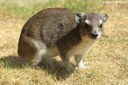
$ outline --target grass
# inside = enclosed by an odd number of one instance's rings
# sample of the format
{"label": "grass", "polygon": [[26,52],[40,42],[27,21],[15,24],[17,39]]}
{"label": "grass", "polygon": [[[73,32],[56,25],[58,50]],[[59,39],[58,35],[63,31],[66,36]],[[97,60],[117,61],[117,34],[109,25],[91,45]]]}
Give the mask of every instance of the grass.
{"label": "grass", "polygon": [[[7,15],[12,17],[13,15],[16,18],[26,18],[31,16],[40,10],[45,9],[43,8],[56,7],[66,7],[72,10],[77,11],[81,11],[79,12],[85,11],[83,12],[90,11],[94,11],[94,9],[91,9],[95,7],[96,7],[95,12],[98,8],[99,9],[103,6],[102,2],[103,4],[103,0],[99,0],[98,3],[94,2],[92,3],[89,1],[82,1],[82,2],[79,0],[57,0],[59,1],[53,0],[48,0],[44,1],[38,0],[33,1],[31,0],[25,2],[24,0],[24,2],[21,0],[15,1],[13,0],[2,0],[0,1],[1,3],[0,2],[1,9],[0,7],[1,16]],[[100,5],[98,4],[101,3]],[[19,3],[17,2],[19,1]],[[90,7],[91,6],[93,7]]]}
{"label": "grass", "polygon": [[[83,3],[79,0],[70,0],[72,1],[67,0],[63,1],[59,0],[56,2],[55,0],[51,1],[44,1],[41,5],[40,0],[34,0],[37,2],[29,2],[31,1],[25,2],[25,1],[21,3],[22,0],[17,0],[17,3],[13,0],[1,0],[0,3],[0,13],[1,11],[0,18],[0,65],[0,84],[3,85],[86,85],[128,85],[128,14],[128,5],[126,4],[112,4],[102,5],[97,7],[97,5],[99,4],[95,3],[95,9],[94,6],[89,7],[88,5],[93,3],[87,2],[89,4],[84,3]],[[20,59],[17,55],[17,45],[19,36],[22,28],[28,18],[38,11],[44,8],[51,7],[56,7],[54,6],[61,7],[66,7],[72,10],[76,11],[95,12],[106,13],[109,15],[109,19],[107,23],[105,25],[104,36],[98,41],[87,55],[85,55],[84,60],[86,64],[87,65],[93,67],[93,68],[82,70],[77,70],[72,74],[71,75],[67,74],[63,67],[62,62],[57,59],[53,59],[53,65],[49,64],[46,68],[41,67],[33,68],[29,66]],[[83,4],[80,7],[79,4]],[[19,4],[20,1],[20,6]]]}

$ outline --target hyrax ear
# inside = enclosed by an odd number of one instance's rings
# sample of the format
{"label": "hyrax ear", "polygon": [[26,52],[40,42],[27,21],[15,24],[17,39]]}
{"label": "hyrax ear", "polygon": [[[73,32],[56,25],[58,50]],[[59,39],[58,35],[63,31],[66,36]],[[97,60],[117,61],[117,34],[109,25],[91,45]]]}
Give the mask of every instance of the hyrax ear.
{"label": "hyrax ear", "polygon": [[83,23],[85,21],[86,15],[87,14],[81,13],[76,13],[75,19],[77,23]]}
{"label": "hyrax ear", "polygon": [[106,14],[101,14],[100,16],[102,21],[105,22],[107,21],[108,17],[108,15]]}

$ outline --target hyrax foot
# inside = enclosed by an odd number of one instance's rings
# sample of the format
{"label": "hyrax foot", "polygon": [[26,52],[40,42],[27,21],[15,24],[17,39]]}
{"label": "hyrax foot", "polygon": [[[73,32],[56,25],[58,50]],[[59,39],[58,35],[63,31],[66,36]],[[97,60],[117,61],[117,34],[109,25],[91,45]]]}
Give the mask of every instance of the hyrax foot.
{"label": "hyrax foot", "polygon": [[31,61],[30,63],[31,67],[36,67],[37,66],[39,62]]}
{"label": "hyrax foot", "polygon": [[66,69],[69,74],[73,73],[75,69],[73,67],[71,64],[72,63],[64,63]]}
{"label": "hyrax foot", "polygon": [[76,54],[75,59],[78,69],[82,69],[91,68],[89,66],[85,66],[83,62],[82,55],[77,55]]}
{"label": "hyrax foot", "polygon": [[74,71],[75,70],[70,62],[70,57],[64,57],[66,58],[62,58],[63,63],[65,67],[65,68],[69,74],[73,73]]}
{"label": "hyrax foot", "polygon": [[67,72],[70,74],[74,72],[76,70],[73,68],[66,68]]}
{"label": "hyrax foot", "polygon": [[85,66],[83,62],[83,60],[81,60],[78,65],[78,68],[81,69],[92,68],[89,66]]}
{"label": "hyrax foot", "polygon": [[83,62],[83,60],[81,60],[78,64],[78,68],[81,69],[85,69],[86,67]]}
{"label": "hyrax foot", "polygon": [[41,56],[35,56],[35,57],[32,61],[31,59],[30,65],[33,67],[35,67],[41,62],[42,58]]}

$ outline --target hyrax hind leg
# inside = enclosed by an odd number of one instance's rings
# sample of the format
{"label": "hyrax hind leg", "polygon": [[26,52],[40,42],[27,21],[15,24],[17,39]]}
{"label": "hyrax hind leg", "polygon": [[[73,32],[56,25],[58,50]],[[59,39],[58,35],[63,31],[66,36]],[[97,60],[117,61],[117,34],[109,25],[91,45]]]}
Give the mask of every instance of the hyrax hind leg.
{"label": "hyrax hind leg", "polygon": [[21,58],[31,64],[31,66],[35,66],[40,62],[41,62],[43,55],[45,55],[46,51],[46,46],[43,42],[36,40],[33,39],[29,37],[21,37],[19,41],[18,49],[18,53],[20,57],[23,57]]}
{"label": "hyrax hind leg", "polygon": [[30,63],[31,63],[31,66],[35,66],[39,64],[42,60],[42,58],[46,55],[47,49],[45,44],[44,43],[40,41],[32,40],[32,41],[34,44],[36,48],[36,52],[34,56],[33,54],[33,57]]}

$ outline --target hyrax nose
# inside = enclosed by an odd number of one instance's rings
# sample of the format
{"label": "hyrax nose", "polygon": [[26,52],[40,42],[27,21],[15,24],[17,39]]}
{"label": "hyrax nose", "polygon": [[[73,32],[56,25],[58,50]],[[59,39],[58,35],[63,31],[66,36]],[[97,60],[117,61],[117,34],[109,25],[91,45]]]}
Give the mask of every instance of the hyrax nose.
{"label": "hyrax nose", "polygon": [[93,37],[97,37],[98,35],[99,34],[94,35],[93,33],[92,35]]}
{"label": "hyrax nose", "polygon": [[95,30],[93,33],[92,31],[92,36],[95,37],[99,36],[98,35],[98,34]]}

